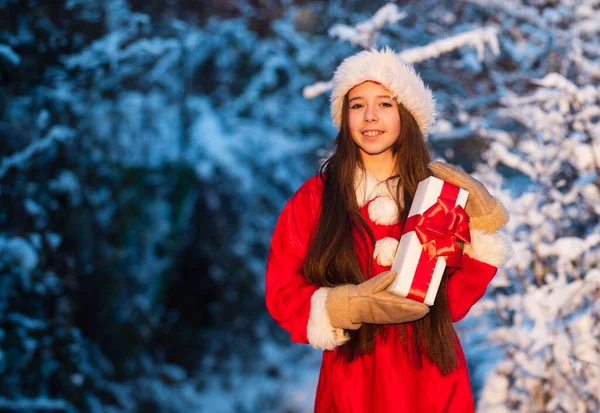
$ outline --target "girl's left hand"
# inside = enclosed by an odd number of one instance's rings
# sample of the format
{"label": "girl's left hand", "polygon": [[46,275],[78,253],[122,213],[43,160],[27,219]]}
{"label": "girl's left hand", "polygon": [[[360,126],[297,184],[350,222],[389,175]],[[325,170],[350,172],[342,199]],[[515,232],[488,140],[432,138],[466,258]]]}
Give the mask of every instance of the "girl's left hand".
{"label": "girl's left hand", "polygon": [[469,192],[469,197],[465,209],[470,218],[469,226],[472,228],[478,228],[490,232],[496,231],[503,227],[509,220],[509,216],[504,206],[494,197],[489,192],[480,182],[469,175],[447,164],[439,162],[432,162],[427,165],[434,176],[444,181],[462,188]]}

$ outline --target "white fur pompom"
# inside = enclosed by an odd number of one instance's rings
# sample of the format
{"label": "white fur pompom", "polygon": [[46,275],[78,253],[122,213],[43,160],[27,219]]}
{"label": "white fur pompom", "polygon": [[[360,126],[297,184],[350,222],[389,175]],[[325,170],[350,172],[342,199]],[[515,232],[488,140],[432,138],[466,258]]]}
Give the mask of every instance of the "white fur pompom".
{"label": "white fur pompom", "polygon": [[381,239],[376,242],[373,254],[373,256],[377,261],[378,264],[382,266],[391,266],[393,263],[397,249],[399,244],[398,240],[390,237],[386,237]]}
{"label": "white fur pompom", "polygon": [[398,223],[398,209],[396,203],[392,198],[384,196],[380,196],[372,201],[368,206],[368,210],[369,216],[373,222],[383,225],[390,225]]}

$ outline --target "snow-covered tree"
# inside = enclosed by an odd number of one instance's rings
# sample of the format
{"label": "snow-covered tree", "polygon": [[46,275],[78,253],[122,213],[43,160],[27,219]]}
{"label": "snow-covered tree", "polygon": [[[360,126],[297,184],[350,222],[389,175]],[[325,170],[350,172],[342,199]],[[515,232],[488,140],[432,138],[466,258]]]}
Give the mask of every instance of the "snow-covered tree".
{"label": "snow-covered tree", "polygon": [[425,1],[406,3],[342,1],[148,2],[133,0],[39,2],[0,0],[0,259],[0,410],[219,412],[311,412],[320,354],[309,347],[293,345],[265,312],[263,292],[264,263],[272,228],[285,199],[316,169],[336,133],[330,121],[326,82],[343,58],[365,47],[390,45],[413,63],[434,91],[440,115],[429,140],[436,153],[474,173],[509,207],[512,219],[506,230],[516,253],[496,279],[486,300],[459,326],[480,411],[598,411],[599,331],[599,193],[598,1]]}
{"label": "snow-covered tree", "polygon": [[[23,8],[11,2],[3,3],[3,17],[30,23],[9,27],[1,32],[3,72],[12,89],[4,89],[8,109],[0,118],[10,139],[2,139],[0,174],[2,189],[2,272],[6,274],[0,312],[2,369],[2,408],[98,411],[102,407],[119,411],[203,411],[214,405],[222,411],[249,411],[275,409],[283,395],[299,393],[288,381],[278,386],[277,377],[292,376],[279,368],[281,358],[305,358],[308,350],[276,345],[263,337],[282,336],[266,315],[262,296],[264,264],[269,238],[278,210],[289,195],[312,171],[328,114],[301,98],[301,90],[329,61],[317,58],[328,43],[310,42],[293,28],[300,23],[290,14],[272,24],[273,38],[259,38],[246,18],[207,21],[200,28],[190,20],[161,19],[157,10],[141,11],[145,6],[118,0],[55,3],[63,20],[55,21],[50,9],[41,8],[33,18],[35,3]],[[40,66],[30,50],[44,45],[36,35],[48,33],[52,59]],[[267,375],[273,380],[233,398],[227,393]],[[93,27],[92,33],[72,31],[70,27]],[[26,70],[30,63],[38,72]]]}
{"label": "snow-covered tree", "polygon": [[481,131],[491,142],[484,164],[478,168],[479,176],[490,184],[504,187],[504,202],[510,206],[511,218],[507,231],[513,245],[514,255],[494,285],[493,298],[481,307],[491,311],[498,328],[488,335],[506,351],[486,382],[479,407],[482,412],[525,412],[538,411],[561,412],[595,412],[600,410],[600,306],[600,177],[600,90],[597,86],[600,71],[599,12],[597,1],[575,2],[520,4],[509,5],[503,2],[479,2],[498,12],[497,18],[510,41],[507,51],[516,64],[537,69],[527,73],[528,88],[508,90],[500,100],[498,115],[508,126],[500,129],[497,125]]}

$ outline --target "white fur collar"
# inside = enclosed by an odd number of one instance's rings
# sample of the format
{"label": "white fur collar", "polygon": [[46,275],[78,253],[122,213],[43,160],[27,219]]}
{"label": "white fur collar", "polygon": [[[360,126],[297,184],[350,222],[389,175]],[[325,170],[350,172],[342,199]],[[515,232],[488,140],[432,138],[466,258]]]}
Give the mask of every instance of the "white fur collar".
{"label": "white fur collar", "polygon": [[387,181],[378,182],[376,178],[369,172],[360,168],[357,168],[355,174],[354,185],[358,206],[362,207],[370,201],[379,196],[394,198],[393,194],[396,190],[398,183],[398,178],[391,180],[388,185]]}

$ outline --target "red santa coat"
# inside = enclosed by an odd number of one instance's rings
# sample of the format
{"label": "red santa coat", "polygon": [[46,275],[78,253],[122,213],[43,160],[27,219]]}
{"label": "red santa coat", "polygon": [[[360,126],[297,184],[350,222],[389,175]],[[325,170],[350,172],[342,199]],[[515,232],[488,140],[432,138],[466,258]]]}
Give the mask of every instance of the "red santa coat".
{"label": "red santa coat", "polygon": [[[410,412],[429,413],[468,413],[474,410],[465,357],[459,343],[458,350],[458,367],[447,375],[442,375],[436,365],[425,357],[421,367],[417,368],[410,362],[396,326],[383,326],[376,339],[373,351],[348,362],[337,350],[348,338],[344,331],[331,326],[324,303],[331,288],[321,288],[307,283],[303,276],[302,265],[318,221],[323,186],[320,177],[312,177],[298,190],[284,207],[273,234],[266,272],[266,304],[271,315],[289,333],[293,341],[310,344],[324,350],[320,375],[315,402],[315,413],[339,412],[344,413]],[[465,246],[461,267],[448,272],[447,297],[453,322],[462,319],[480,298],[506,255],[506,245],[498,235],[471,230],[472,243]],[[363,249],[358,249],[357,254],[363,271],[370,277],[390,269],[403,225],[395,220],[397,210],[385,183],[378,184],[371,174],[358,174],[355,186],[361,212],[375,235],[374,255],[366,257]],[[367,274],[368,259],[372,267],[371,274]],[[411,334],[410,323],[407,331]]]}

